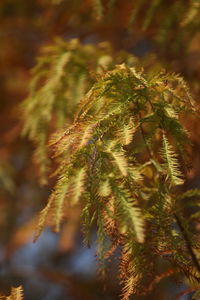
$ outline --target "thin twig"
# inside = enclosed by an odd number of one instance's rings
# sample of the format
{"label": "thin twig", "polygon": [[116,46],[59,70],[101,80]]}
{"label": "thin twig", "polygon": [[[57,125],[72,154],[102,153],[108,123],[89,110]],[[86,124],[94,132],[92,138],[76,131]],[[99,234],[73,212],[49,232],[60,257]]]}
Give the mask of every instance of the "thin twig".
{"label": "thin twig", "polygon": [[190,240],[187,233],[186,232],[182,224],[180,219],[177,214],[174,214],[174,216],[178,225],[183,236],[186,244],[186,246],[191,257],[194,265],[199,272],[200,272],[200,265],[198,260],[195,254],[191,245]]}

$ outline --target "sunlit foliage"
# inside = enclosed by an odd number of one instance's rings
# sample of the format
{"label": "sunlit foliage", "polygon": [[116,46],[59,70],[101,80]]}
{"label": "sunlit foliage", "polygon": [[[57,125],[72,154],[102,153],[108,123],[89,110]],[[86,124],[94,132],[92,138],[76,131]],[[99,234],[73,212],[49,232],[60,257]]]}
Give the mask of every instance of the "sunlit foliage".
{"label": "sunlit foliage", "polygon": [[11,290],[11,294],[8,296],[1,296],[0,294],[0,299],[5,300],[23,300],[23,291],[22,286],[20,286],[16,288],[12,288]]}
{"label": "sunlit foliage", "polygon": [[[184,181],[184,168],[179,161],[188,161],[187,148],[189,141],[189,134],[181,122],[181,118],[189,114],[197,114],[195,104],[183,79],[175,74],[169,74],[165,72],[145,74],[143,70],[121,64],[109,71],[105,71],[100,74],[92,87],[79,103],[72,124],[52,135],[50,142],[50,147],[58,164],[58,168],[54,173],[57,177],[57,182],[46,206],[41,213],[36,237],[39,236],[45,224],[52,225],[55,230],[59,231],[67,205],[74,206],[84,204],[82,219],[85,237],[89,237],[93,224],[97,224],[97,252],[100,260],[107,259],[114,249],[120,249],[119,269],[122,286],[122,298],[127,300],[132,293],[140,294],[145,293],[145,289],[142,283],[146,281],[146,293],[150,289],[152,278],[162,278],[166,276],[154,272],[158,259],[166,260],[171,268],[166,273],[167,277],[171,274],[180,272],[192,281],[199,282],[199,264],[195,254],[199,246],[197,235],[189,229],[190,220],[185,220],[180,204],[180,192],[178,188]],[[199,195],[194,191],[187,191],[188,195]]]}

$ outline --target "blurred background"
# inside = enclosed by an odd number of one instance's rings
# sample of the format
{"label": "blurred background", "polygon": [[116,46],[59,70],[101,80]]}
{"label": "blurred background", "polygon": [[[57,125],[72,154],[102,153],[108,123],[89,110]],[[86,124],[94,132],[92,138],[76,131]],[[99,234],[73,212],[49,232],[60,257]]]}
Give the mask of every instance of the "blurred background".
{"label": "blurred background", "polygon": [[[11,286],[23,285],[26,300],[77,300],[118,299],[119,291],[116,261],[110,262],[108,268],[108,276],[106,280],[101,280],[98,275],[98,263],[95,253],[95,230],[92,238],[93,242],[90,248],[84,247],[80,224],[80,212],[78,208],[68,212],[68,220],[58,235],[47,228],[35,244],[33,240],[38,212],[45,206],[52,185],[40,186],[38,178],[38,167],[32,160],[34,145],[27,138],[21,137],[23,122],[21,118],[20,104],[27,97],[29,92],[30,70],[35,66],[37,56],[41,54],[41,49],[46,45],[52,44],[56,37],[60,37],[66,41],[76,37],[84,44],[94,44],[105,41],[110,43],[115,51],[124,50],[138,58],[142,65],[147,69],[154,67],[163,68],[170,72],[177,72],[184,76],[190,87],[195,100],[199,101],[200,81],[200,2],[185,0],[154,0],[150,1],[140,0],[105,0],[0,0],[0,143],[0,294],[8,295]],[[184,187],[200,187],[199,179],[200,171],[200,129],[199,122],[192,120],[186,120],[187,127],[190,131],[193,144],[193,162]],[[176,280],[171,279],[162,281],[147,297],[132,297],[132,299],[152,299],[167,300],[172,299],[185,288]],[[181,299],[191,299],[191,296],[181,296]]]}

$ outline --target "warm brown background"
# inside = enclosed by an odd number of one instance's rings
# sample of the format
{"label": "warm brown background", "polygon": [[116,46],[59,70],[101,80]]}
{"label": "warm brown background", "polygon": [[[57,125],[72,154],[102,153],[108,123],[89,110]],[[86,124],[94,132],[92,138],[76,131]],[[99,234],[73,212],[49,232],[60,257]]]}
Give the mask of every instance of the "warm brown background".
{"label": "warm brown background", "polygon": [[[37,167],[32,163],[32,155],[33,145],[27,140],[21,138],[20,134],[23,123],[20,118],[20,112],[19,105],[28,94],[29,72],[36,62],[36,57],[40,52],[40,47],[53,41],[55,36],[60,36],[66,40],[77,37],[84,43],[93,43],[108,40],[116,50],[124,49],[139,57],[148,68],[151,64],[157,64],[171,71],[181,73],[189,83],[194,96],[199,103],[200,79],[200,14],[195,15],[188,21],[186,17],[192,1],[156,1],[161,4],[156,8],[148,23],[147,12],[151,1],[144,2],[134,20],[131,14],[135,5],[142,1],[117,0],[113,1],[103,1],[104,9],[100,15],[94,0],[0,0],[0,7],[0,181],[0,289],[2,293],[8,294],[11,286],[17,286],[23,284],[25,291],[25,300],[59,300],[70,299],[77,300],[118,299],[117,279],[115,262],[109,268],[109,278],[106,285],[99,281],[96,275],[96,263],[94,246],[89,250],[83,248],[81,235],[78,229],[78,211],[69,212],[71,222],[63,230],[61,237],[46,230],[36,244],[32,243],[37,213],[45,204],[51,187],[40,187],[38,181]],[[199,137],[200,129],[198,121],[187,120],[187,127],[191,130],[194,147],[193,161],[186,185],[193,187],[199,186],[200,158],[199,152],[200,148]],[[172,281],[165,281],[157,287],[147,299],[169,300],[184,287],[176,285]]]}

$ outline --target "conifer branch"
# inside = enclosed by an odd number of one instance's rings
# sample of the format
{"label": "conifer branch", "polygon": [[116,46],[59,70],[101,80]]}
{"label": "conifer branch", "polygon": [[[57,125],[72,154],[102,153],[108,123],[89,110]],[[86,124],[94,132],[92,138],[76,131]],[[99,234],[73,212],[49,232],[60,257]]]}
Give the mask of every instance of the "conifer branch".
{"label": "conifer branch", "polygon": [[[154,283],[169,275],[167,271],[163,276],[154,274],[155,266],[158,259],[170,261],[172,266],[177,265],[179,270],[189,278],[198,279],[200,270],[199,264],[190,242],[190,233],[186,233],[177,213],[173,216],[175,210],[182,216],[179,197],[181,197],[175,187],[183,183],[184,175],[180,170],[180,166],[176,152],[180,149],[186,149],[187,133],[180,119],[181,114],[191,113],[195,112],[188,89],[179,76],[162,72],[152,76],[122,63],[109,71],[99,74],[94,84],[86,95],[80,101],[73,121],[52,135],[49,145],[58,166],[54,173],[57,178],[57,182],[46,206],[41,212],[38,227],[38,236],[46,225],[51,225],[57,232],[65,218],[65,210],[67,205],[83,205],[83,229],[85,236],[85,242],[88,243],[92,224],[97,223],[97,253],[100,261],[102,273],[104,271],[105,261],[118,247],[122,248],[122,255],[120,259],[120,266],[122,289],[122,299],[127,300],[132,293],[141,294],[141,283],[146,279],[150,291]],[[173,230],[175,217],[183,238],[179,235],[178,231]],[[198,192],[190,191],[188,195],[194,195],[198,196]],[[165,257],[164,253],[170,252],[169,257]],[[149,155],[144,155],[145,148]],[[195,265],[196,272],[190,265]],[[150,280],[153,275],[155,280]]]}
{"label": "conifer branch", "polygon": [[174,216],[181,232],[183,237],[188,251],[192,259],[192,261],[194,265],[198,272],[200,272],[200,264],[191,245],[190,239],[187,233],[184,228],[180,219],[177,214],[174,214]]}

